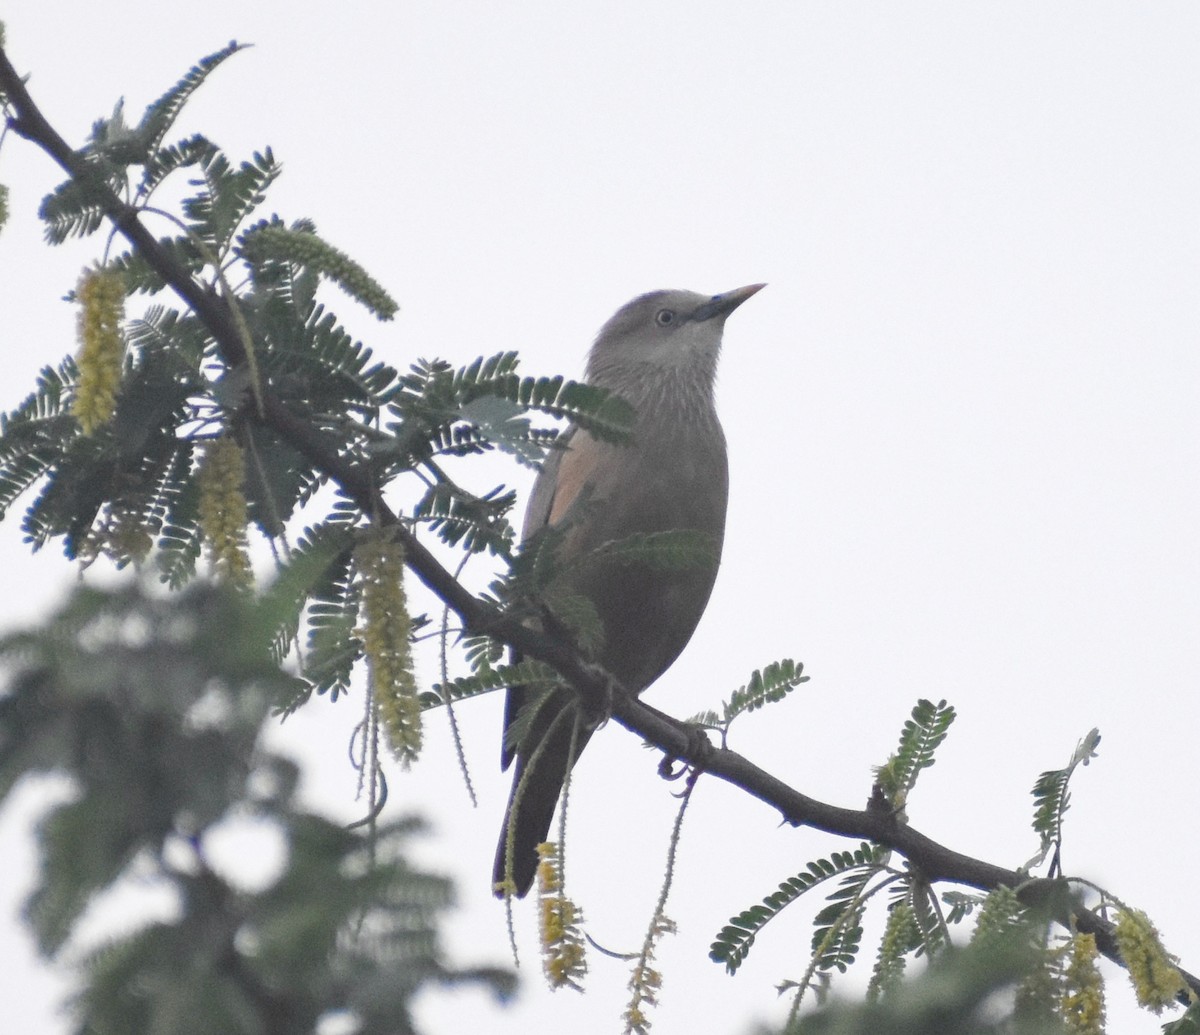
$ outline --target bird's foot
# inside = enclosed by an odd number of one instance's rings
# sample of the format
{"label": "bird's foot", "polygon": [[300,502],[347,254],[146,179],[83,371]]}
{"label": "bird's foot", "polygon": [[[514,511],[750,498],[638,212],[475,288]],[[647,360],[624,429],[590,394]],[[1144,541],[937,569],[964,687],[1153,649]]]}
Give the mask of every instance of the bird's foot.
{"label": "bird's foot", "polygon": [[690,769],[701,773],[707,767],[707,763],[714,753],[715,749],[707,734],[708,727],[698,723],[686,723],[688,741],[684,760],[669,755],[665,756],[660,763],[658,772],[661,777],[672,780],[682,778]]}

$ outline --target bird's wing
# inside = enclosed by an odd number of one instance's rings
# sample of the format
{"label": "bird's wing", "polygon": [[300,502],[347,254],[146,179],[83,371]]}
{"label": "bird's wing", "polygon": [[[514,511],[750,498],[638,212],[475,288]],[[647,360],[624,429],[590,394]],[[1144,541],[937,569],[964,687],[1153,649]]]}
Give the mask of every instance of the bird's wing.
{"label": "bird's wing", "polygon": [[568,515],[576,502],[596,494],[604,495],[605,482],[612,480],[617,471],[612,450],[585,432],[573,431],[567,448],[561,453],[555,472],[555,484],[549,512],[544,520],[547,525],[558,525]]}
{"label": "bird's wing", "polygon": [[[558,517],[556,513],[563,499],[573,500],[579,490],[578,485],[564,492],[560,490],[560,474],[566,461],[574,455],[572,444],[577,435],[577,428],[571,427],[557,440],[556,447],[549,452],[533,485],[523,521],[521,538],[524,543]],[[526,687],[510,686],[506,694],[504,721],[504,736],[501,748],[501,769],[508,769],[515,754],[515,746],[509,743],[509,732],[527,699]],[[574,462],[567,462],[568,473],[575,469]],[[514,650],[513,661],[520,661],[519,656]]]}
{"label": "bird's wing", "polygon": [[575,436],[577,430],[573,427],[559,438],[554,449],[549,452],[533,485],[522,527],[522,541],[528,540],[535,532],[544,527],[550,522],[558,487],[559,472],[565,456],[569,454],[572,440]]}

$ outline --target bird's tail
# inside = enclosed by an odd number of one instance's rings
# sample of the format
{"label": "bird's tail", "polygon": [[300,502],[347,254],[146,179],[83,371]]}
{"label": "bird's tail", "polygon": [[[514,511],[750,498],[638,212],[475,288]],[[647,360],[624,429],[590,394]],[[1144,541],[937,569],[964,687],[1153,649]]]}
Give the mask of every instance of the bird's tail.
{"label": "bird's tail", "polygon": [[[580,719],[576,692],[566,687],[558,687],[534,707],[538,709],[515,752],[516,762],[512,788],[497,848],[493,871],[494,887],[511,877],[516,897],[525,897],[533,884],[539,861],[537,846],[547,840],[555,809],[569,772],[592,733]],[[510,836],[512,840],[511,872],[507,872],[508,848]]]}

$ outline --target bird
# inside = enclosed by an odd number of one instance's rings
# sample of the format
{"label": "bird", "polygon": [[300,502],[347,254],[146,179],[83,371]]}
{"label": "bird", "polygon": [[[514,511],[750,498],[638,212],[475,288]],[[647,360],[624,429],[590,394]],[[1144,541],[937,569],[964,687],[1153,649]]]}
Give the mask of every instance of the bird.
{"label": "bird", "polygon": [[[577,425],[570,427],[544,461],[532,489],[521,533],[523,549],[552,531],[557,541],[546,608],[553,622],[553,600],[583,598],[599,620],[599,642],[591,658],[629,692],[640,695],[666,671],[684,649],[700,621],[715,582],[724,535],[728,494],[727,448],[713,399],[718,361],[726,318],[765,285],[754,284],[716,295],[677,290],[651,291],[628,302],[603,325],[589,352],[584,380],[622,398],[634,411],[628,442],[603,441]],[[585,716],[578,693],[563,683],[539,697],[527,686],[507,689],[501,757],[502,772],[517,763],[493,869],[494,893],[524,897],[532,886],[538,867],[537,846],[546,840],[563,785],[596,726],[596,718]],[[711,562],[671,568],[621,557],[619,548],[577,564],[600,548],[635,536],[690,531],[711,542]]]}

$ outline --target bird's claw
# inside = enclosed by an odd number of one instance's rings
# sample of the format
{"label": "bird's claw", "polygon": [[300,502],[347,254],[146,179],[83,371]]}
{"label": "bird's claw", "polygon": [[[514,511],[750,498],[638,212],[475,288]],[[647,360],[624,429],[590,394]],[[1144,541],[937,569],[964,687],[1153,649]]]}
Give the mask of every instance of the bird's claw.
{"label": "bird's claw", "polygon": [[703,771],[715,750],[707,735],[707,727],[692,722],[686,725],[688,742],[686,750],[686,760],[682,760],[670,755],[664,756],[659,765],[658,772],[661,778],[672,780],[679,779],[690,770]]}

